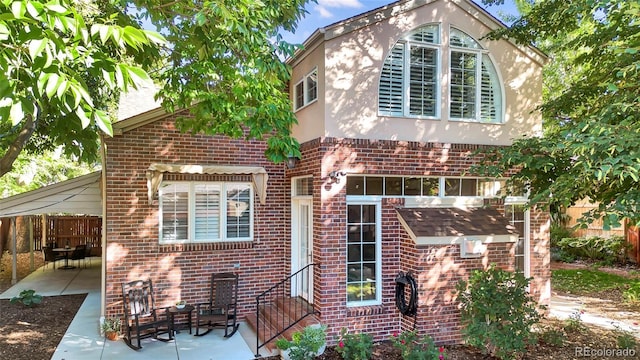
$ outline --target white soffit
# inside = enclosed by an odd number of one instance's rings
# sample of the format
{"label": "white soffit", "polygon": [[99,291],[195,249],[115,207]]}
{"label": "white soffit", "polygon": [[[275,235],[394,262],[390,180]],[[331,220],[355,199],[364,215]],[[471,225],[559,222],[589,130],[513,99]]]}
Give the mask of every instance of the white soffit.
{"label": "white soffit", "polygon": [[4,199],[0,199],[0,217],[7,217],[27,215],[52,214],[65,214],[102,215],[100,180],[101,176],[101,171],[97,171],[92,173],[27,192],[9,197]]}

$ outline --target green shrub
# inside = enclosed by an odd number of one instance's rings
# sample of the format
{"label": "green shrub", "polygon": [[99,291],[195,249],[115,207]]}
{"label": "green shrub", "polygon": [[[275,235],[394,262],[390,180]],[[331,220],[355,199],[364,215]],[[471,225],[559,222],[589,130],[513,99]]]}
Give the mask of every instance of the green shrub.
{"label": "green shrub", "polygon": [[562,239],[567,238],[573,237],[573,233],[572,230],[561,225],[556,224],[552,224],[550,228],[550,245],[555,248]]}
{"label": "green shrub", "polygon": [[585,331],[586,327],[583,322],[581,317],[585,310],[575,310],[564,322],[564,330],[569,333],[579,333]]}
{"label": "green shrub", "polygon": [[22,290],[18,296],[10,299],[10,303],[14,304],[16,303],[20,303],[28,307],[30,307],[42,303],[43,296],[35,294],[35,290]]}
{"label": "green shrub", "polygon": [[623,298],[628,302],[633,303],[640,303],[640,281],[636,281],[636,282],[630,285],[628,289],[624,290],[623,294]]}
{"label": "green shrub", "polygon": [[346,328],[342,328],[336,351],[342,356],[344,360],[366,360],[370,358],[372,352],[373,340],[371,335],[366,333],[352,334],[348,332]]}
{"label": "green shrub", "polygon": [[558,247],[553,247],[555,248],[551,248],[551,257],[553,261],[558,261],[568,263],[572,263],[574,262],[579,258],[572,253]]}
{"label": "green shrub", "polygon": [[552,326],[546,326],[548,327],[543,327],[539,333],[539,340],[544,343],[554,346],[563,346],[566,339],[565,333],[562,330]]}
{"label": "green shrub", "polygon": [[392,336],[390,340],[393,344],[395,348],[399,349],[403,360],[415,360],[438,359],[443,359],[445,355],[443,347],[437,348],[432,338],[426,335],[421,338],[418,337],[414,330],[409,332],[405,332]]}
{"label": "green shrub", "polygon": [[616,340],[618,348],[623,349],[636,349],[638,345],[638,341],[634,335],[631,331],[621,329],[618,325],[614,325],[615,328],[614,333],[616,336]]}
{"label": "green shrub", "polygon": [[293,360],[309,360],[314,359],[320,349],[326,342],[326,326],[316,327],[306,326],[302,332],[295,332],[292,336],[292,341],[282,338],[276,342],[276,346],[280,349],[285,350],[289,350],[289,357]]}
{"label": "green shrub", "polygon": [[535,343],[536,337],[532,331],[532,326],[540,321],[541,317],[537,305],[526,289],[530,281],[521,274],[507,271],[498,268],[493,264],[485,271],[477,270],[472,273],[468,282],[462,280],[457,284],[458,298],[461,304],[462,334],[468,344],[501,359],[514,359],[523,355],[528,345]]}
{"label": "green shrub", "polygon": [[594,236],[589,237],[573,238],[564,238],[557,243],[558,248],[576,257],[595,261],[599,261],[605,264],[626,263],[627,254],[630,245],[620,236],[613,236],[609,238],[605,238]]}

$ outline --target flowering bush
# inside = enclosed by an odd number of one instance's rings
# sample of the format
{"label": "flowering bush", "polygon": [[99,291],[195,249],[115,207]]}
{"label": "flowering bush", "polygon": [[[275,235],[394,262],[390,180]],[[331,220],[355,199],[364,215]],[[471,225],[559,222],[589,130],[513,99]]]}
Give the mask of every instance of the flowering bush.
{"label": "flowering bush", "polygon": [[342,356],[344,360],[366,360],[370,358],[372,351],[373,340],[371,335],[366,333],[354,334],[350,334],[346,328],[342,328],[336,349],[337,352]]}
{"label": "flowering bush", "polygon": [[443,347],[437,348],[431,338],[426,335],[421,338],[420,339],[414,331],[413,331],[396,334],[391,337],[391,340],[394,346],[401,351],[402,360],[421,360],[434,359],[443,360],[445,356]]}
{"label": "flowering bush", "polygon": [[582,320],[582,315],[584,314],[584,310],[580,309],[581,310],[574,310],[570,316],[565,320],[564,330],[568,332],[582,332],[586,330],[586,326],[584,324]]}

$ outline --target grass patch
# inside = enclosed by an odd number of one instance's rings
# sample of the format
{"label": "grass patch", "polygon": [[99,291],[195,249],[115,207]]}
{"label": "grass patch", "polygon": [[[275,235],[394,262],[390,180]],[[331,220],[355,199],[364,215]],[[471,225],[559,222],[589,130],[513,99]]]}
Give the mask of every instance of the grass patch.
{"label": "grass patch", "polygon": [[587,295],[615,289],[625,290],[638,281],[621,276],[597,270],[583,269],[561,269],[552,271],[552,283],[555,290],[578,295]]}

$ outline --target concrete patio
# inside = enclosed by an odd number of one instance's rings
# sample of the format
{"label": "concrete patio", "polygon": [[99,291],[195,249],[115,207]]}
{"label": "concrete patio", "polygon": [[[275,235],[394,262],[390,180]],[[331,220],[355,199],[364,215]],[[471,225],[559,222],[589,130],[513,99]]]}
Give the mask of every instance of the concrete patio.
{"label": "concrete patio", "polygon": [[[151,339],[143,340],[143,348],[135,352],[122,341],[106,341],[99,331],[100,303],[100,279],[101,259],[93,257],[88,268],[78,268],[71,270],[53,270],[52,266],[38,269],[9,289],[0,295],[0,299],[9,299],[19,294],[21,290],[32,289],[42,296],[53,296],[88,293],[88,294],[55,351],[52,360],[69,360],[92,359],[100,360],[121,359],[144,360],[148,359],[159,360],[177,359],[182,360],[216,360],[249,360],[254,358],[255,334],[242,322],[238,333],[230,338],[224,338],[224,331],[220,329],[201,337],[196,337],[183,330],[177,334],[173,342],[163,342]],[[261,351],[262,356],[271,356],[265,351]]]}

